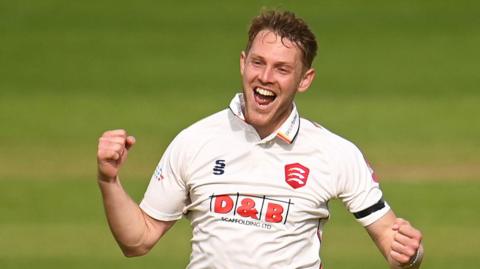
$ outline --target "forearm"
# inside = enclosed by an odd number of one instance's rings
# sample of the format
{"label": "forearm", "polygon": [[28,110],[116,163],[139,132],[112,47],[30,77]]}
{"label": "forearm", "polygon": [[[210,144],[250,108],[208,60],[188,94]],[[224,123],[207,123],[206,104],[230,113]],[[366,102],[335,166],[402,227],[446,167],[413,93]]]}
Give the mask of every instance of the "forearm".
{"label": "forearm", "polygon": [[146,253],[149,249],[145,242],[147,238],[148,226],[143,213],[139,207],[130,197],[125,191],[117,177],[117,179],[109,182],[100,180],[98,182],[102,195],[106,215],[111,231],[123,252],[127,256],[138,256]]}

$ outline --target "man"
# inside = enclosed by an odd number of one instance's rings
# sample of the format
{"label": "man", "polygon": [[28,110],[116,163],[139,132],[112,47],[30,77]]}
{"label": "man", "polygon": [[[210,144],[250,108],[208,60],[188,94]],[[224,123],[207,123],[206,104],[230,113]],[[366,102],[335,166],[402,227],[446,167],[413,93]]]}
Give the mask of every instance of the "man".
{"label": "man", "polygon": [[293,101],[296,93],[307,91],[316,73],[311,66],[317,47],[314,35],[303,21],[290,12],[265,11],[253,20],[246,49],[240,56],[240,68],[244,92],[234,97],[229,108],[199,121],[181,132],[170,144],[156,168],[142,202],[138,206],[122,188],[118,176],[119,171],[136,139],[122,130],[106,131],[99,140],[98,153],[98,179],[109,224],[113,234],[126,257],[146,254],[179,218],[186,216],[193,226],[192,253],[189,268],[322,268],[319,252],[321,243],[322,226],[329,217],[328,200],[335,198],[341,199],[348,209],[365,228],[384,256],[391,268],[419,268],[422,257],[421,233],[405,220],[397,218],[383,198],[381,191],[361,153],[354,145],[330,132],[319,125],[299,117]]}

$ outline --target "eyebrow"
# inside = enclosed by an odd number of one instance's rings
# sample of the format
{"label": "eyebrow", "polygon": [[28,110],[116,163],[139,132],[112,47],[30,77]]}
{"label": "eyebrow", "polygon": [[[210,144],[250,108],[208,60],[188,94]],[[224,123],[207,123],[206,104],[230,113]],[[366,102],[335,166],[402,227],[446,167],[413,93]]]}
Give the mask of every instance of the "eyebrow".
{"label": "eyebrow", "polygon": [[[279,66],[283,66],[294,69],[294,68],[293,64],[288,62],[283,61],[279,61],[274,63],[274,66],[278,67]],[[259,59],[263,61],[266,61],[264,57],[254,53],[251,54],[253,59]]]}

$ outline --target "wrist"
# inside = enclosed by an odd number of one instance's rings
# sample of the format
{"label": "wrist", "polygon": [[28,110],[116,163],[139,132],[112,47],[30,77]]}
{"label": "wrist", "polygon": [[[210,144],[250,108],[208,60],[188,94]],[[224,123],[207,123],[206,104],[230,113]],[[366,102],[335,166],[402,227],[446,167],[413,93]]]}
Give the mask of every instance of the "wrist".
{"label": "wrist", "polygon": [[104,175],[100,173],[99,173],[97,177],[97,182],[100,184],[115,184],[119,182],[119,180],[118,175],[113,177]]}
{"label": "wrist", "polygon": [[100,176],[100,174],[97,178],[98,182],[105,183],[112,183],[117,181],[119,179],[116,177],[108,177]]}
{"label": "wrist", "polygon": [[118,175],[111,176],[104,173],[99,169],[97,173],[97,181],[99,182],[103,182],[110,183],[118,181]]}

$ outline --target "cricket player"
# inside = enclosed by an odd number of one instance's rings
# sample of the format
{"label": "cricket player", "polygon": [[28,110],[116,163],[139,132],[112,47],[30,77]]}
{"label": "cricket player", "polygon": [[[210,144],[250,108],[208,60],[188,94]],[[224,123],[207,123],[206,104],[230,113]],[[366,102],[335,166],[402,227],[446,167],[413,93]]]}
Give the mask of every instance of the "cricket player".
{"label": "cricket player", "polygon": [[176,220],[185,217],[190,220],[192,227],[192,251],[188,268],[194,269],[207,268],[322,268],[320,253],[323,226],[329,217],[328,201],[332,199],[340,199],[358,222],[363,225],[391,268],[419,268],[423,255],[422,234],[407,221],[396,216],[384,198],[372,170],[357,147],[318,124],[300,117],[294,102],[295,94],[307,91],[316,74],[312,64],[317,48],[315,36],[303,20],[288,12],[266,10],[252,20],[246,48],[240,55],[240,70],[243,87],[242,92],[234,96],[228,108],[203,119],[180,132],[167,148],[153,174],[141,204],[135,203],[123,189],[118,174],[136,140],[124,130],[106,131],[99,140],[97,156],[98,164],[98,180],[109,225],[116,240],[126,256],[145,255],[174,224]]}

